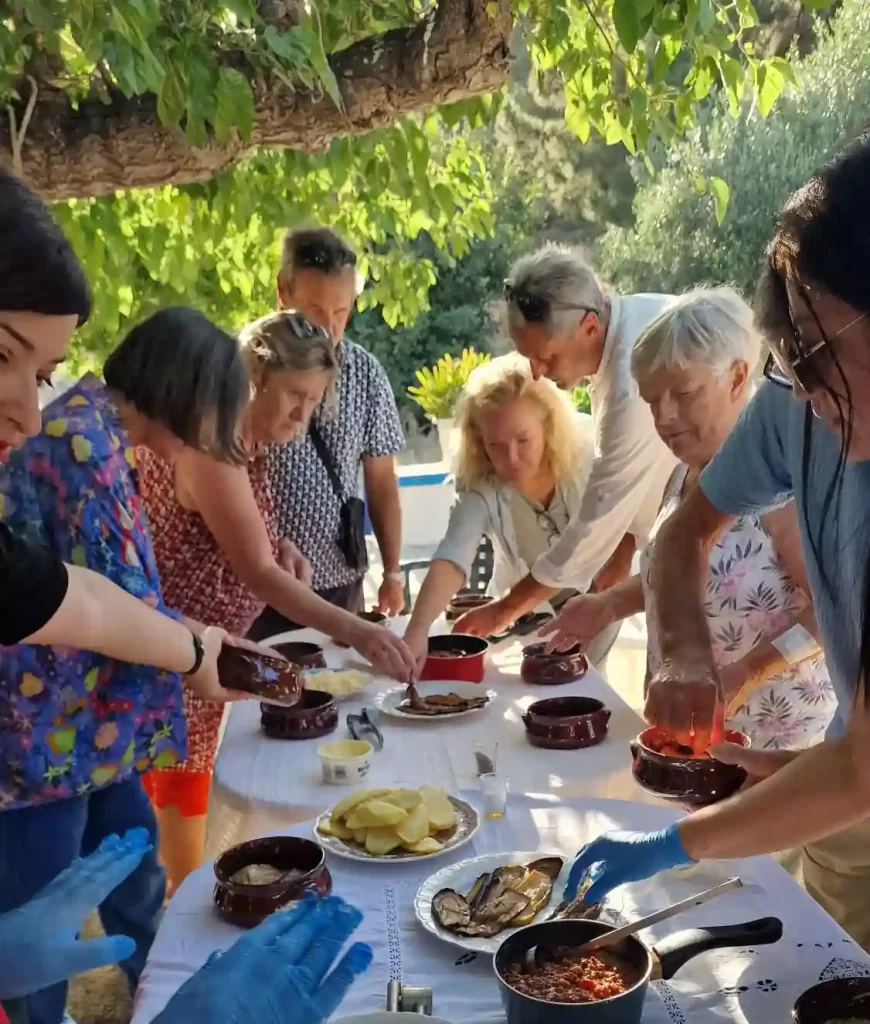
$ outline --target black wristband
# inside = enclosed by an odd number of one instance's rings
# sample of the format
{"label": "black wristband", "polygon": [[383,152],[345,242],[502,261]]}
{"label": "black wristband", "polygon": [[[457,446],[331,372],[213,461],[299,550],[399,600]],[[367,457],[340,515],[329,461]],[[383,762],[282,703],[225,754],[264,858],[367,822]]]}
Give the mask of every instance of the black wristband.
{"label": "black wristband", "polygon": [[191,669],[184,673],[185,676],[189,676],[198,672],[202,665],[204,658],[205,652],[201,637],[192,631],[191,634],[195,656],[194,664]]}

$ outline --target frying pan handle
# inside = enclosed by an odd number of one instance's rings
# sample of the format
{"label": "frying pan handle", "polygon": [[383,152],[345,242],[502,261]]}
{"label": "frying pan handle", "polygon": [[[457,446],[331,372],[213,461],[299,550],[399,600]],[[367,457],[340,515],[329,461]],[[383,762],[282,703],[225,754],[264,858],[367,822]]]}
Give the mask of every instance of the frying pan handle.
{"label": "frying pan handle", "polygon": [[659,961],[661,979],[668,980],[690,960],[704,952],[715,949],[739,946],[774,944],[782,938],[783,926],[780,918],[768,917],[740,924],[685,930],[668,937],[657,944],[654,951]]}

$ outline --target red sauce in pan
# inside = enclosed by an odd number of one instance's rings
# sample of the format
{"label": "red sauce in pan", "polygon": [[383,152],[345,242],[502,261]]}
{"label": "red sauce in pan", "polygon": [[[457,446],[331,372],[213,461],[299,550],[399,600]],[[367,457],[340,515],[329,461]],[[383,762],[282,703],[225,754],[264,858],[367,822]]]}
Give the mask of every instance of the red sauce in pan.
{"label": "red sauce in pan", "polygon": [[594,954],[575,956],[568,947],[554,950],[553,959],[541,965],[535,974],[525,974],[522,962],[515,962],[508,965],[504,972],[504,979],[511,988],[524,995],[554,1003],[590,1003],[621,994],[637,983],[642,975],[638,969],[605,950]]}

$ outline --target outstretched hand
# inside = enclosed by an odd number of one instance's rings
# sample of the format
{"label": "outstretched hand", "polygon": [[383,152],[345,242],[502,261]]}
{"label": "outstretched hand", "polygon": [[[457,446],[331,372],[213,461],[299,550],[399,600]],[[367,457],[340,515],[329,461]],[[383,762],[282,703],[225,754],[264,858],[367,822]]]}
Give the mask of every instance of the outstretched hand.
{"label": "outstretched hand", "polygon": [[152,847],[149,833],[144,829],[133,829],[120,838],[116,834],[105,838],[98,849],[87,858],[77,860],[23,906],[0,916],[0,999],[9,1000],[25,996],[66,980],[76,974],[122,961],[130,957],[137,948],[133,938],[117,936],[82,941],[78,937],[89,915],[109,893],[132,873]]}
{"label": "outstretched hand", "polygon": [[331,1016],[357,977],[367,969],[373,956],[369,946],[356,943],[329,973],[343,946],[362,920],[362,914],[337,897],[321,899],[308,895],[291,910],[274,914],[258,927],[240,938],[226,953],[217,953],[180,988],[152,1024],[191,1024],[202,1021],[211,1024],[319,1024]]}

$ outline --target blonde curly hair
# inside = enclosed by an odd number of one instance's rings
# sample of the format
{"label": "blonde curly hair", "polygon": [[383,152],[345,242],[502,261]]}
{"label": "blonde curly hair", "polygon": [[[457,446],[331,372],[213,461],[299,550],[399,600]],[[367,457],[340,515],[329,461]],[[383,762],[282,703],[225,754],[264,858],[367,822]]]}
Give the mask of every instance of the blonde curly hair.
{"label": "blonde curly hair", "polygon": [[503,408],[520,399],[530,399],[542,413],[545,441],[545,459],[558,484],[581,473],[588,451],[589,443],[584,434],[579,416],[569,395],[547,379],[534,380],[528,360],[514,352],[498,357],[474,370],[469,376],[458,401],[455,419],[458,438],[454,467],[457,490],[467,490],[478,484],[497,480],[494,468],[486,452],[478,424],[481,415]]}

